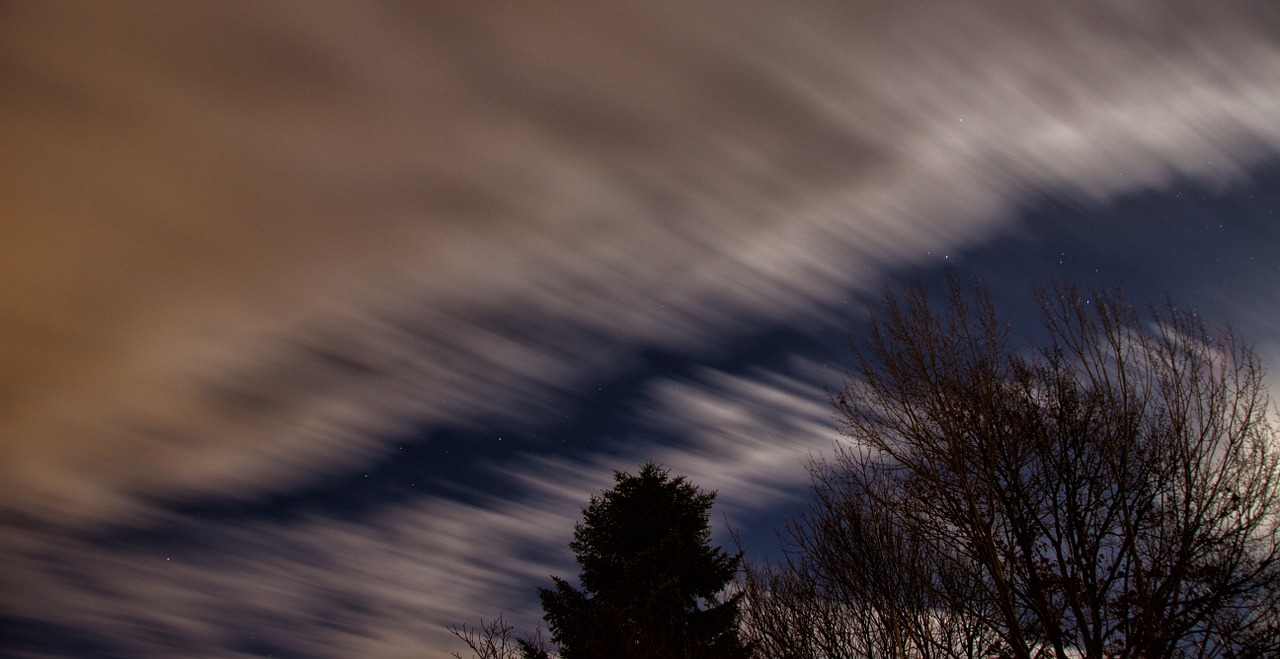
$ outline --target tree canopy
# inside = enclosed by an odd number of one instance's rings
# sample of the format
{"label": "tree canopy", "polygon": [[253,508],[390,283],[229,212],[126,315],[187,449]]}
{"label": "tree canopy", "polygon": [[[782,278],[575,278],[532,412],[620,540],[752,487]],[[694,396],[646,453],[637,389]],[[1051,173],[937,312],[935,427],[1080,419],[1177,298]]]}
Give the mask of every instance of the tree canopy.
{"label": "tree canopy", "polygon": [[721,602],[718,598],[735,577],[741,558],[711,545],[709,515],[716,493],[706,492],[652,462],[642,465],[637,475],[615,471],[615,487],[590,500],[569,544],[580,567],[579,588],[555,576],[554,588],[538,590],[552,638],[564,659],[625,658],[712,658],[749,656],[738,635],[739,599],[735,596]]}

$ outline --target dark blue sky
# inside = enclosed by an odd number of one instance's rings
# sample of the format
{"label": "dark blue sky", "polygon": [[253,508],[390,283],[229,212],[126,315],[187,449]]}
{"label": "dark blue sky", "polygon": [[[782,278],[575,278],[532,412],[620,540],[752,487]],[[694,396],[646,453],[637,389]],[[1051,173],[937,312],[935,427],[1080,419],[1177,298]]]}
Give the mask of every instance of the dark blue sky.
{"label": "dark blue sky", "polygon": [[0,435],[0,656],[444,657],[456,649],[443,625],[504,613],[524,628],[538,621],[534,587],[574,573],[567,545],[579,508],[619,470],[653,458],[720,494],[713,521],[720,543],[736,528],[751,559],[776,550],[772,534],[806,499],[805,461],[838,441],[822,388],[839,384],[847,351],[885,287],[980,279],[1018,331],[1035,331],[1031,287],[1060,279],[1123,290],[1136,302],[1165,296],[1234,325],[1272,365],[1280,358],[1280,17],[1272,3],[1239,1],[1200,7],[994,4],[979,11],[923,0],[885,8],[876,3],[656,3],[607,9],[572,1],[554,9],[370,5],[7,5],[0,33],[0,181]]}

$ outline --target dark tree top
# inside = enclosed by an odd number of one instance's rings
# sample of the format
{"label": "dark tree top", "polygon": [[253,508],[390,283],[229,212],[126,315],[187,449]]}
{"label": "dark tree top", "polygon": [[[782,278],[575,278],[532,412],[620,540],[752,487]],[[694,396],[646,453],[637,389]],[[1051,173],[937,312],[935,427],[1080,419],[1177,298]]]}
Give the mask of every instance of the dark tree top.
{"label": "dark tree top", "polygon": [[737,635],[738,598],[720,602],[716,599],[737,573],[740,558],[710,544],[709,515],[716,493],[703,491],[652,462],[642,465],[637,475],[616,471],[614,488],[590,499],[570,545],[581,568],[579,575],[581,590],[556,577],[554,589],[539,589],[547,623],[565,659],[606,656],[625,657],[748,657]]}

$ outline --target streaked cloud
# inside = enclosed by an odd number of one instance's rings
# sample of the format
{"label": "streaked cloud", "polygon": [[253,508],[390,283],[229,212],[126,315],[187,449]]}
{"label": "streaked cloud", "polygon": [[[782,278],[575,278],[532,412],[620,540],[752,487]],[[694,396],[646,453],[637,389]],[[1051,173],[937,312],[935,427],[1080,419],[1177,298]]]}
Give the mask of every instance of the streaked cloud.
{"label": "streaked cloud", "polygon": [[[432,500],[391,507],[365,520],[349,521],[313,516],[286,522],[216,522],[193,530],[189,520],[173,519],[173,547],[148,547],[28,529],[7,534],[3,549],[14,571],[13,592],[39,592],[42,596],[10,602],[10,613],[32,620],[54,620],[92,634],[128,656],[160,656],[172,653],[234,655],[234,648],[272,647],[307,656],[443,657],[460,644],[445,630],[446,623],[472,623],[502,613],[528,631],[539,619],[528,583],[549,584],[549,574],[575,575],[567,543],[586,499],[611,485],[611,469],[631,470],[646,458],[660,461],[704,488],[722,490],[714,522],[721,543],[728,543],[723,518],[740,525],[753,505],[769,505],[793,494],[807,454],[829,448],[834,438],[816,381],[817,367],[801,363],[790,373],[759,373],[743,377],[708,371],[693,379],[669,380],[654,384],[632,453],[579,459],[530,457],[493,473],[516,488],[517,498],[500,498],[479,493],[472,501]],[[675,431],[688,437],[688,442],[654,449],[655,434]]]}
{"label": "streaked cloud", "polygon": [[[721,493],[726,510],[740,511],[788,497],[803,478],[802,457],[832,441],[814,364],[737,376],[713,371],[653,384],[649,430],[596,456],[529,456],[500,468],[526,499],[424,500],[398,504],[363,521],[325,519],[218,527],[218,549],[164,562],[136,547],[100,548],[83,539],[105,529],[181,523],[163,503],[190,499],[247,500],[360,468],[400,433],[490,420],[539,424],[584,385],[625,373],[646,347],[687,354],[723,346],[763,325],[814,321],[850,292],[876,289],[887,275],[1015,230],[1010,218],[1019,205],[1047,191],[1097,201],[1184,177],[1225,185],[1280,147],[1280,8],[1272,2],[822,2],[733,2],[328,4],[300,3],[8,3],[0,13],[0,489],[0,561],[17,566],[17,586],[43,597],[3,604],[2,612],[82,623],[146,657],[172,648],[233,647],[227,631],[242,623],[302,653],[395,656],[439,629],[431,617],[482,609],[506,596],[494,563],[535,581],[563,541],[584,495],[607,485],[607,471],[652,456]],[[313,601],[350,603],[341,620],[306,621]],[[252,616],[228,603],[255,601]]]}
{"label": "streaked cloud", "polygon": [[301,480],[364,451],[373,434],[504,410],[520,416],[639,345],[698,346],[757,321],[808,312],[837,291],[873,283],[884,269],[982,240],[1029,190],[1061,189],[1094,197],[1159,183],[1173,173],[1226,178],[1280,143],[1280,61],[1276,9],[1268,3],[988,4],[981,9],[944,3],[814,3],[785,8],[765,3],[679,3],[603,8],[587,3],[543,7],[280,5],[14,5],[4,26],[5,228],[3,264],[5,502],[40,515],[93,520],[127,514],[136,492],[242,494]]}

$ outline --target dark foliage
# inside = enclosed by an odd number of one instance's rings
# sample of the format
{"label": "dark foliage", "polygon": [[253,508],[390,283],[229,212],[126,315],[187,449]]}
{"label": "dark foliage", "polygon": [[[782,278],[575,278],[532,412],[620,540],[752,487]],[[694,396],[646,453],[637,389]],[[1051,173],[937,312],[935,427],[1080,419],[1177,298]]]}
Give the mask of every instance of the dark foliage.
{"label": "dark foliage", "polygon": [[646,463],[637,474],[615,473],[615,487],[590,500],[570,544],[581,570],[579,575],[580,589],[557,577],[553,589],[539,589],[546,621],[564,659],[658,659],[725,658],[750,656],[738,635],[739,598],[717,599],[736,574],[741,558],[710,544],[709,512],[715,497],[652,463]]}

